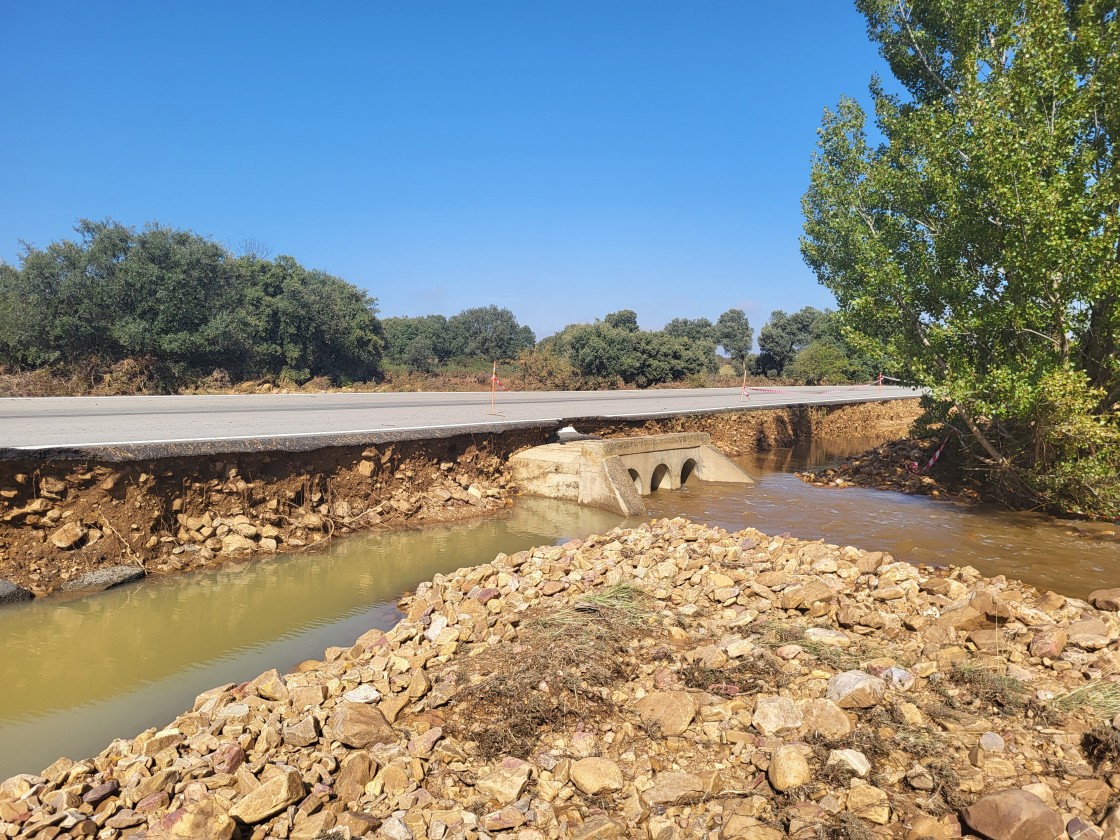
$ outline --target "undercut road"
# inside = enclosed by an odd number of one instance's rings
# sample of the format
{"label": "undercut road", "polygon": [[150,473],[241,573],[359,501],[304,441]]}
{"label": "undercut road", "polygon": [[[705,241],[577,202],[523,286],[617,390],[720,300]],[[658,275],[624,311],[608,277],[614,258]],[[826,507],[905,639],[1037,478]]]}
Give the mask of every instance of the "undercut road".
{"label": "undercut road", "polygon": [[326,446],[357,445],[407,439],[435,438],[467,433],[491,433],[509,429],[575,425],[591,420],[663,418],[678,415],[783,407],[850,403],[916,397],[919,391],[893,386],[808,386],[752,390],[745,397],[736,389],[500,393],[492,416],[489,393],[345,393],[258,395],[46,398],[0,399],[0,458],[57,458],[86,457],[114,460],[255,451],[305,451]]}

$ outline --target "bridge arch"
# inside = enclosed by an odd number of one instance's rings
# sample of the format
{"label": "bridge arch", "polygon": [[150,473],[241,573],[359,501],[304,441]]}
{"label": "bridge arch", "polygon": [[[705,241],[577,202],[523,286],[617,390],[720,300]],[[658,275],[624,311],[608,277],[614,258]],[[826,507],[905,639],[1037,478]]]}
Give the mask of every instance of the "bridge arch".
{"label": "bridge arch", "polygon": [[644,488],[640,473],[635,469],[631,468],[627,470],[630,478],[639,494],[644,494]]}
{"label": "bridge arch", "polygon": [[681,467],[680,482],[681,487],[688,484],[690,480],[695,482],[698,478],[697,471],[698,465],[696,459],[692,458],[688,458]]}
{"label": "bridge arch", "polygon": [[666,489],[671,489],[671,474],[668,466],[663,463],[659,463],[655,468],[652,474],[650,482],[650,492],[655,492],[663,487]]}

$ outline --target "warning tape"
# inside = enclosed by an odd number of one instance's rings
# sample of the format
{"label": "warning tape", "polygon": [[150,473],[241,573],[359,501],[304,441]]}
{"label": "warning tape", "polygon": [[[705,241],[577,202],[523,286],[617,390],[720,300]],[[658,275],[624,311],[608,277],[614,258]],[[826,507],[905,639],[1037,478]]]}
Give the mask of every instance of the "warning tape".
{"label": "warning tape", "polygon": [[510,390],[500,379],[498,376],[494,375],[492,378],[492,383],[498,388],[505,391],[509,392]]}
{"label": "warning tape", "polygon": [[908,468],[911,472],[916,474],[926,472],[931,469],[938,460],[952,437],[959,434],[956,429],[952,429],[933,455],[923,467],[917,461],[911,461],[907,463]]}
{"label": "warning tape", "polygon": [[[840,393],[875,386],[881,386],[886,379],[897,382],[902,380],[892,377],[880,375],[870,382],[813,392],[819,394]],[[799,394],[803,392],[779,388],[767,388],[744,385],[740,395],[749,398],[750,392],[784,394]]]}

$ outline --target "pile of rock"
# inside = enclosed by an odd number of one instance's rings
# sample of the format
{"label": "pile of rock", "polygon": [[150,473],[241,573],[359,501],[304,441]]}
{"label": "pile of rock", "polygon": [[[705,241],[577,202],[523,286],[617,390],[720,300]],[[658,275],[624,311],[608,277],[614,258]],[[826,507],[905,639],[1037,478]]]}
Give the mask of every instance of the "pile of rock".
{"label": "pile of rock", "polygon": [[[1106,716],[1118,698],[1120,592],[1095,593],[1096,606],[962,568],[931,570],[853,548],[664,520],[630,530],[520,553],[425,582],[399,604],[404,618],[388,632],[372,631],[285,676],[272,670],[247,683],[214,688],[165,728],[115,742],[91,761],[61,759],[39,774],[17,776],[0,784],[0,835],[12,837],[383,838],[760,838],[1068,838],[1120,838],[1120,817],[1107,813],[1120,788],[1120,736]],[[489,697],[488,724],[512,731],[566,691],[586,701],[587,715],[537,720],[536,736],[502,754],[500,733],[480,730],[478,697]],[[616,626],[619,668],[596,671],[566,655],[565,645]],[[497,674],[516,675],[527,688],[516,697],[480,693]]]}
{"label": "pile of rock", "polygon": [[980,495],[977,488],[969,485],[951,470],[947,470],[941,460],[931,469],[927,469],[928,464],[943,442],[934,438],[924,439],[902,439],[889,442],[847,459],[835,467],[821,468],[795,473],[802,480],[818,486],[831,487],[856,486],[930,496],[934,498],[979,501]]}

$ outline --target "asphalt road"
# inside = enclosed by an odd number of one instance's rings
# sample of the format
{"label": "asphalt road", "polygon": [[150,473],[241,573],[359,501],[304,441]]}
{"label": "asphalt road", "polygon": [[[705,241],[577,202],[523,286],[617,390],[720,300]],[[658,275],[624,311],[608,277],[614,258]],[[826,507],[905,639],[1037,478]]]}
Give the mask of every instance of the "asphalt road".
{"label": "asphalt road", "polygon": [[785,406],[848,403],[918,396],[916,391],[892,386],[828,386],[752,390],[745,399],[737,389],[498,393],[495,413],[491,415],[489,393],[328,393],[324,394],[52,398],[0,399],[0,457],[99,457],[110,460],[243,451],[304,451],[324,446],[360,444],[519,428],[576,425],[586,420],[663,418],[676,415]]}

